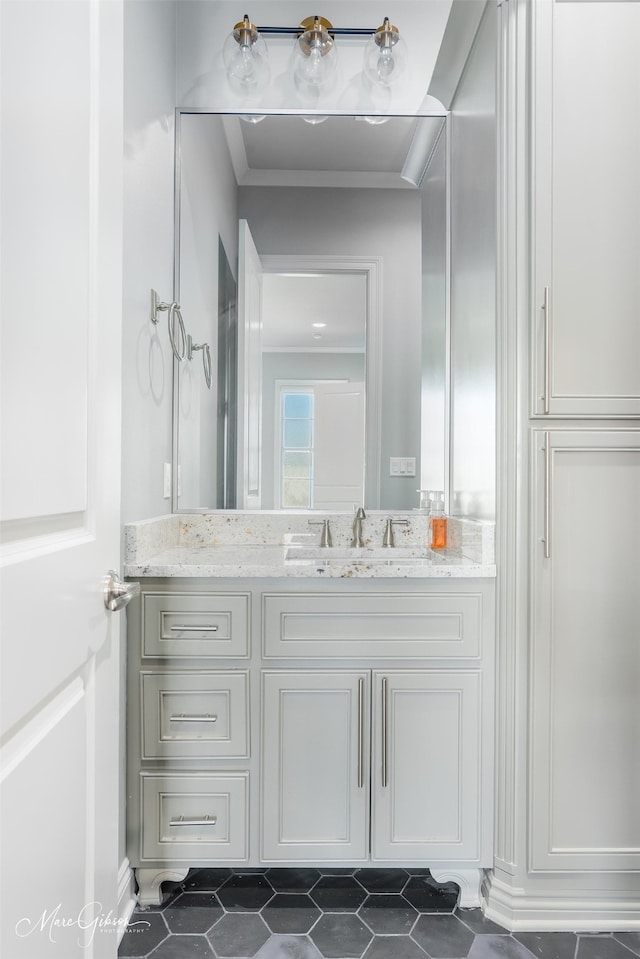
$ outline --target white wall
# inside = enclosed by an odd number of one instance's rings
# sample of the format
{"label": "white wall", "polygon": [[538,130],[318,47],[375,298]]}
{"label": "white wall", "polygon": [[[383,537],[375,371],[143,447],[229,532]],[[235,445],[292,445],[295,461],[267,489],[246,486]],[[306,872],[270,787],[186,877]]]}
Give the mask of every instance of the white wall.
{"label": "white wall", "polygon": [[496,188],[496,106],[495,101],[496,7],[489,3],[454,99],[449,124],[451,139],[451,442],[450,510],[452,514],[488,518],[495,516],[495,364]]}
{"label": "white wall", "polygon": [[124,238],[123,346],[122,517],[125,523],[170,512],[170,501],[163,497],[163,463],[171,461],[171,415],[172,361],[165,312],[157,329],[149,320],[150,289],[154,288],[166,302],[173,298],[173,189],[175,74],[175,4],[166,0],[127,0],[124,6],[125,55],[124,74],[125,79]]}
{"label": "white wall", "polygon": [[421,187],[422,211],[422,375],[420,488],[445,492],[446,487],[446,434],[447,340],[448,226],[447,203],[447,132],[443,130],[431,157],[428,169]]}
{"label": "white wall", "polygon": [[213,377],[212,390],[207,390],[204,379],[201,352],[195,353],[192,363],[183,362],[180,367],[180,453],[181,485],[180,508],[199,507],[216,508],[217,398],[216,388],[218,321],[218,243],[221,238],[233,274],[237,276],[238,224],[236,183],[220,118],[213,115],[182,115],[181,120],[180,300],[186,329],[198,344],[209,343],[211,350]]}
{"label": "white wall", "polygon": [[259,254],[314,254],[374,257],[382,258],[382,348],[382,394],[380,502],[388,509],[402,509],[417,506],[417,477],[389,477],[389,456],[420,457],[420,247],[421,243],[420,204],[417,194],[410,191],[377,190],[313,189],[313,228],[306,213],[311,209],[309,189],[246,187],[239,189],[239,216],[247,219]]}

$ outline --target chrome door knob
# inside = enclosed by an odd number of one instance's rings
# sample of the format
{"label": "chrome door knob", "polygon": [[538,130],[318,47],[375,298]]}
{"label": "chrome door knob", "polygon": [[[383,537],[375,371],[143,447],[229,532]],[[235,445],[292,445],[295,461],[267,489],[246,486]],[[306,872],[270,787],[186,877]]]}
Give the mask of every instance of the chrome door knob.
{"label": "chrome door knob", "polygon": [[105,580],[103,593],[105,606],[109,611],[117,611],[125,607],[132,598],[140,593],[140,583],[126,583],[121,581],[115,570],[109,570]]}

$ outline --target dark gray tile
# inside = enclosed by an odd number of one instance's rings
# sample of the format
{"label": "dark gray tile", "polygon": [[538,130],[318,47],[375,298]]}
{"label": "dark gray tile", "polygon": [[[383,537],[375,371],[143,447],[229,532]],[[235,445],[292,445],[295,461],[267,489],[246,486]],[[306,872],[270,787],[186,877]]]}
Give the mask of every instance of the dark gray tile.
{"label": "dark gray tile", "polygon": [[176,899],[164,909],[163,914],[170,931],[175,934],[187,933],[198,934],[204,934],[223,916],[223,910],[214,893],[200,892],[186,892]]}
{"label": "dark gray tile", "polygon": [[577,937],[574,933],[564,932],[525,932],[523,933],[514,933],[514,938],[527,947],[532,954],[539,959],[574,959],[576,951]]}
{"label": "dark gray tile", "polygon": [[459,888],[453,883],[437,883],[431,876],[411,877],[401,893],[419,912],[453,912],[456,906],[459,894]]}
{"label": "dark gray tile", "polygon": [[227,868],[211,869],[191,869],[182,885],[185,891],[217,891],[232,874],[232,870]]}
{"label": "dark gray tile", "polygon": [[630,953],[622,944],[611,936],[604,935],[596,936],[578,936],[578,949],[576,955],[576,959],[630,959]]}
{"label": "dark gray tile", "polygon": [[323,959],[314,944],[305,936],[273,936],[256,954],[254,959]]}
{"label": "dark gray tile", "polygon": [[322,916],[311,931],[310,936],[324,959],[360,959],[364,951],[372,938],[372,934],[356,916],[351,914],[329,913]]}
{"label": "dark gray tile", "polygon": [[252,957],[270,937],[270,932],[260,916],[256,914],[236,914],[226,914],[210,931],[208,937],[219,959],[226,959],[230,957]]}
{"label": "dark gray tile", "polygon": [[253,873],[234,875],[218,890],[217,897],[227,911],[259,911],[271,899],[274,894],[272,887],[264,875]]}
{"label": "dark gray tile", "polygon": [[402,890],[408,879],[408,873],[403,869],[364,868],[360,869],[355,872],[355,877],[364,887],[369,893],[397,893]]}
{"label": "dark gray tile", "polygon": [[277,893],[263,909],[261,913],[262,917],[273,933],[286,934],[302,934],[308,932],[320,916],[320,911],[308,895],[293,893]]}
{"label": "dark gray tile", "polygon": [[170,935],[153,953],[153,959],[214,959],[214,954],[210,944],[204,936],[196,935]]}
{"label": "dark gray tile", "polygon": [[353,876],[343,875],[339,876],[323,876],[309,894],[319,907],[325,911],[340,912],[357,911],[367,897],[366,892]]}
{"label": "dark gray tile", "polygon": [[169,933],[161,913],[136,910],[132,916],[121,940],[117,956],[129,959],[133,957],[144,957],[162,941]]}
{"label": "dark gray tile", "polygon": [[420,867],[405,867],[405,871],[411,876],[430,876],[430,871],[428,868]]}
{"label": "dark gray tile", "polygon": [[532,959],[532,953],[523,945],[509,936],[478,935],[475,939],[468,954],[468,959]]}
{"label": "dark gray tile", "polygon": [[270,868],[265,876],[277,892],[307,892],[317,883],[320,878],[320,873],[317,869],[309,868]]}
{"label": "dark gray tile", "polygon": [[621,933],[615,933],[614,938],[621,942],[624,945],[635,955],[640,956],[640,932],[625,932]]}
{"label": "dark gray tile", "polygon": [[457,918],[470,928],[472,932],[477,934],[510,935],[509,931],[485,917],[480,908],[465,908],[457,907],[455,911]]}
{"label": "dark gray tile", "polygon": [[474,941],[474,935],[455,915],[421,915],[413,930],[411,935],[427,954],[438,959],[465,959]]}
{"label": "dark gray tile", "polygon": [[375,934],[392,935],[409,934],[418,916],[417,912],[400,894],[383,893],[368,896],[365,902],[358,911],[358,915],[369,927]]}
{"label": "dark gray tile", "polygon": [[363,959],[425,959],[425,952],[408,936],[378,936],[372,942],[367,950],[364,954]]}
{"label": "dark gray tile", "polygon": [[350,876],[354,874],[356,870],[354,868],[330,867],[321,867],[319,870],[322,876]]}

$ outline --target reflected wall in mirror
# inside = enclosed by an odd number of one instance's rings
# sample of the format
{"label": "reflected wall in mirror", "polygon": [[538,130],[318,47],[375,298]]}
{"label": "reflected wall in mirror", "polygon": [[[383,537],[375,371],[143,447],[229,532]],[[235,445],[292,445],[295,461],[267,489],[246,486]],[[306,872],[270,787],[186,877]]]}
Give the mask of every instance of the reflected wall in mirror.
{"label": "reflected wall in mirror", "polygon": [[[258,124],[243,123],[239,117],[181,112],[178,130],[178,178],[176,232],[176,290],[187,329],[195,341],[210,343],[217,375],[209,392],[197,362],[175,363],[174,456],[178,466],[177,510],[241,508],[350,510],[362,504],[371,509],[408,509],[418,506],[421,449],[423,234],[424,206],[417,184],[401,178],[419,124],[432,123],[432,148],[443,118],[394,117],[377,126],[352,117],[331,117],[322,124],[306,124],[300,116],[270,116]],[[416,462],[416,474],[389,475],[392,456]]]}

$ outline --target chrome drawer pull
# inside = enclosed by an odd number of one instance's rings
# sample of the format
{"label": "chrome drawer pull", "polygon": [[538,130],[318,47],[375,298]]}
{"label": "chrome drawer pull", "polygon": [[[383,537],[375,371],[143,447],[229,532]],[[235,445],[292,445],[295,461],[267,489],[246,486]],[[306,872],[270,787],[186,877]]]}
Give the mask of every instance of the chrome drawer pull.
{"label": "chrome drawer pull", "polygon": [[213,723],[217,721],[217,715],[213,714],[178,714],[170,716],[170,722],[209,722]]}
{"label": "chrome drawer pull", "polygon": [[170,826],[196,826],[215,825],[218,817],[206,815],[203,817],[185,817],[181,815],[175,819],[170,820]]}
{"label": "chrome drawer pull", "polygon": [[217,632],[219,626],[211,625],[173,625],[170,627],[171,631],[199,631]]}

